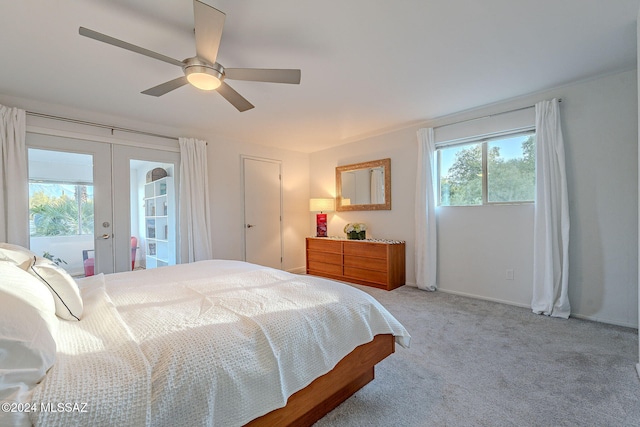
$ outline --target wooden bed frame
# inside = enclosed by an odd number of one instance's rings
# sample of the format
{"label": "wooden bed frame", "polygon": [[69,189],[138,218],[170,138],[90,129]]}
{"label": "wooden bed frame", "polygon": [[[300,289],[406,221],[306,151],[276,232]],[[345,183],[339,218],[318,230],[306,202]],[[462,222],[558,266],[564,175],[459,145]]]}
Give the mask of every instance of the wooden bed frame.
{"label": "wooden bed frame", "polygon": [[395,341],[393,335],[389,334],[375,335],[371,342],[359,346],[341,360],[331,371],[315,380],[305,388],[292,395],[288,400],[286,406],[275,410],[248,423],[245,427],[297,426],[310,426],[336,407],[369,382],[374,379],[374,366],[395,351]]}

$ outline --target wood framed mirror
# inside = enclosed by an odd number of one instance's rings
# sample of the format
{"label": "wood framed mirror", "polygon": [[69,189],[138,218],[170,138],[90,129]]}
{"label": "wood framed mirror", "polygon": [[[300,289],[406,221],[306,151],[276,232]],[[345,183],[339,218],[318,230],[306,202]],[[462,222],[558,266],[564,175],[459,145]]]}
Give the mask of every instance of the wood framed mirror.
{"label": "wood framed mirror", "polygon": [[391,158],[378,160],[336,167],[336,211],[387,210],[391,210]]}

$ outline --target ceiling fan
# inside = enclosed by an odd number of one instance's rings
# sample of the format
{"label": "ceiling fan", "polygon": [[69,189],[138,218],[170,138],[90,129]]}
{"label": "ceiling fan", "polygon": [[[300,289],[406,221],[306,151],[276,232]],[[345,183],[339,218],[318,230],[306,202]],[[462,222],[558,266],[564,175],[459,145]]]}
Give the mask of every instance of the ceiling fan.
{"label": "ceiling fan", "polygon": [[264,82],[300,84],[301,73],[299,69],[226,68],[216,62],[225,18],[224,13],[198,0],[193,0],[195,24],[196,56],[180,61],[152,51],[83,27],[79,27],[79,34],[84,36],[178,66],[182,68],[185,75],[146,90],[141,93],[158,97],[189,83],[202,90],[215,90],[241,112],[254,108],[252,104],[227,84],[226,79]]}

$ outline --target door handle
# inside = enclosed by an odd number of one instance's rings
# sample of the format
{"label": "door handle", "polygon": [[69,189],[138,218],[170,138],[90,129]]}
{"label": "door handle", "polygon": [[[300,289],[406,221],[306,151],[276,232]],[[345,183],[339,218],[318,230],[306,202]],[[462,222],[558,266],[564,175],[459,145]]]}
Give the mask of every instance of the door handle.
{"label": "door handle", "polygon": [[246,227],[249,228],[255,227],[255,225],[249,224],[247,224]]}
{"label": "door handle", "polygon": [[101,239],[105,239],[105,240],[110,238],[111,236],[110,234],[106,234],[106,233],[102,235],[101,238]]}

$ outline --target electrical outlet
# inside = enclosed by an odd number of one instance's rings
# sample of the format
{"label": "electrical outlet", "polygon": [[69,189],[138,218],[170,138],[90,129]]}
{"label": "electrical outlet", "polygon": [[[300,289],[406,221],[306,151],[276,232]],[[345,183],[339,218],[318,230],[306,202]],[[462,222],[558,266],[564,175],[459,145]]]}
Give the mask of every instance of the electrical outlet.
{"label": "electrical outlet", "polygon": [[506,280],[514,280],[514,270],[512,269],[507,269],[506,272]]}

